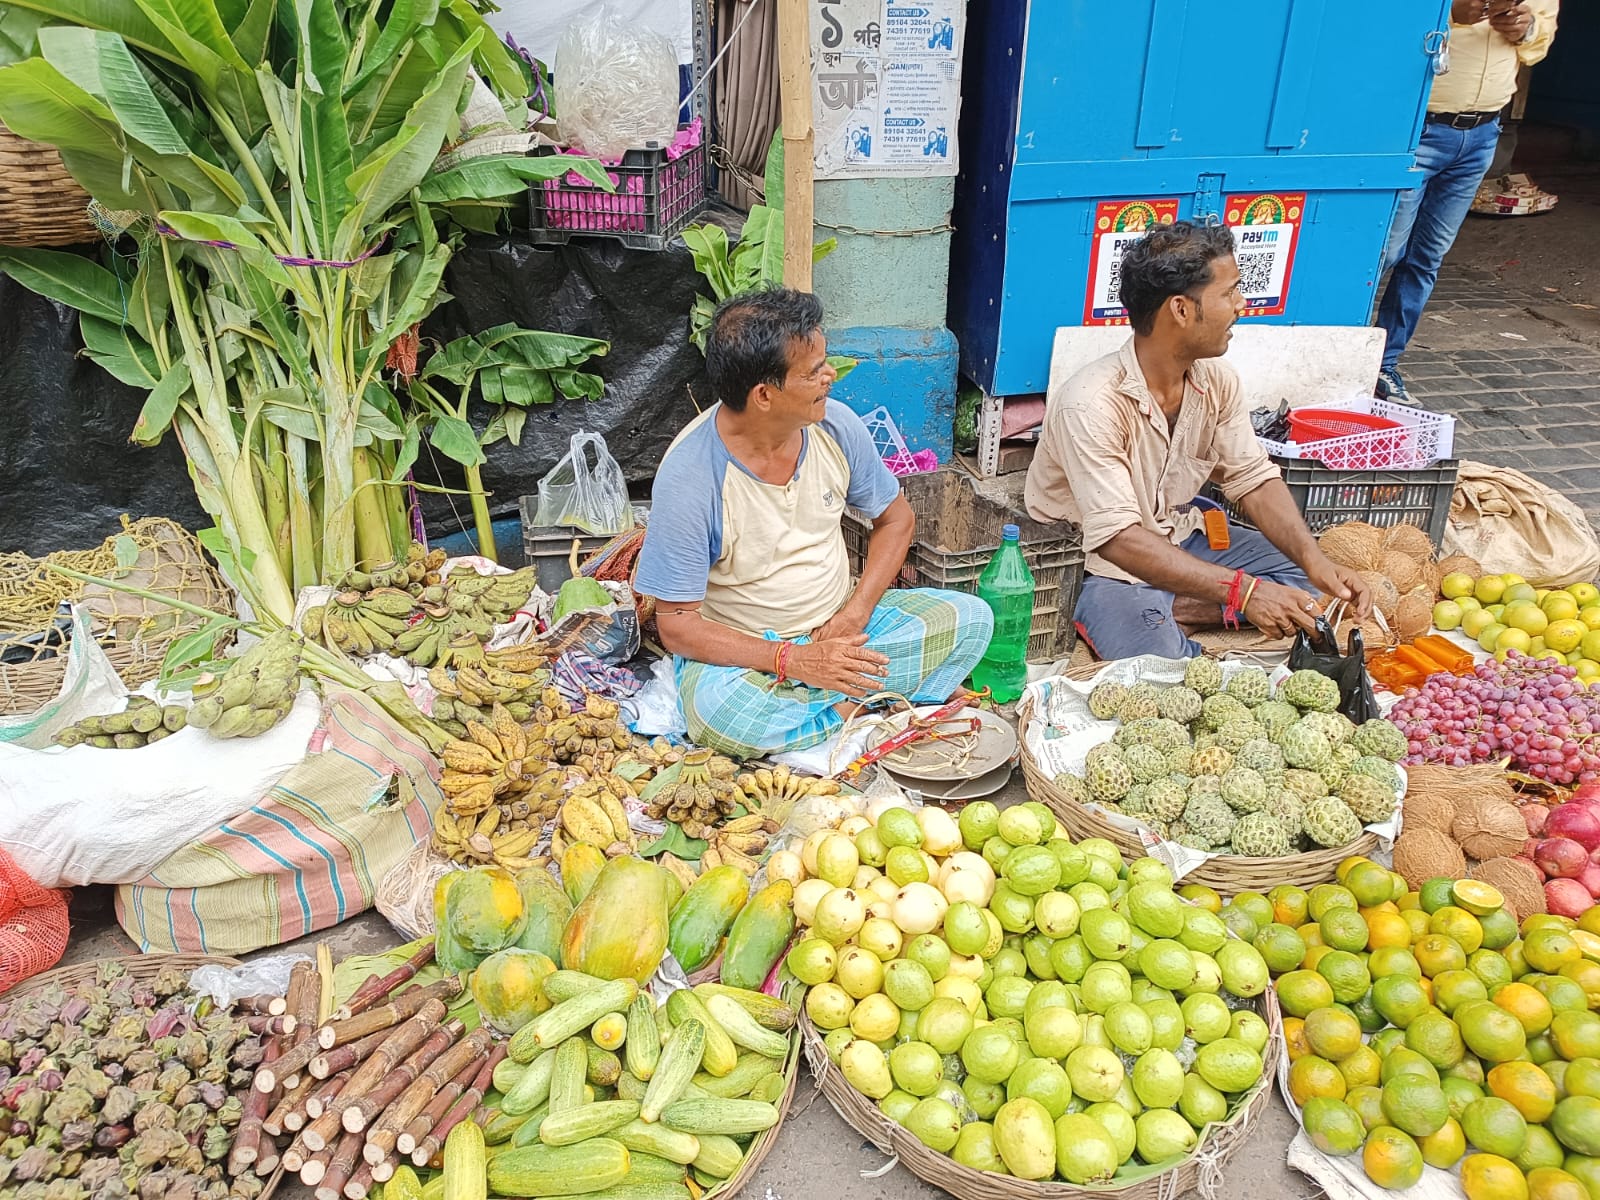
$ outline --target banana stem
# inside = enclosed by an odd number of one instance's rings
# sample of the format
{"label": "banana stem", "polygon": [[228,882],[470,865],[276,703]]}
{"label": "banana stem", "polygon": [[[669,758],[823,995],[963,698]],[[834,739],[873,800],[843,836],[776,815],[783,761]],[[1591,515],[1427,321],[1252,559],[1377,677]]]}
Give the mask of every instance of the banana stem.
{"label": "banana stem", "polygon": [[482,482],[481,467],[475,465],[463,467],[478,538],[478,553],[498,563],[498,553],[492,526],[492,520],[487,503],[487,495]]}

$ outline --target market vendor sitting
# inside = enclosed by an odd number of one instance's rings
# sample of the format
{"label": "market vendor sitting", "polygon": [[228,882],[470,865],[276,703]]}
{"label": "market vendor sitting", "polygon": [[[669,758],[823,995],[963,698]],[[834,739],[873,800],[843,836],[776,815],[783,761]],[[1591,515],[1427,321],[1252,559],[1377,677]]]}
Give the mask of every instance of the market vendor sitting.
{"label": "market vendor sitting", "polygon": [[[966,594],[926,589],[891,590],[913,539],[915,516],[857,414],[828,395],[837,374],[827,360],[821,304],[812,295],[777,288],[733,298],[714,314],[707,345],[707,369],[717,404],[691,422],[671,444],[655,479],[650,520],[638,563],[636,587],[654,598],[661,643],[675,655],[676,680],[691,740],[739,758],[814,746],[834,735],[861,698],[890,692],[916,703],[945,701],[961,685],[988,645],[993,615],[984,602]],[[873,520],[865,562],[853,586],[841,525],[847,505]]]}
{"label": "market vendor sitting", "polygon": [[[1077,604],[1076,622],[1093,651],[1104,660],[1152,654],[1170,658],[1197,657],[1203,649],[1189,634],[1239,619],[1276,638],[1311,629],[1325,597],[1349,601],[1358,620],[1370,610],[1370,590],[1355,572],[1332,563],[1319,549],[1285,484],[1255,436],[1237,373],[1221,360],[1244,306],[1230,229],[1181,222],[1156,228],[1130,247],[1121,263],[1121,298],[1134,332],[1123,348],[1084,367],[1049,394],[1041,441],[1026,480],[1026,508],[1038,521],[1075,521],[1082,529],[1088,572]],[[1259,532],[1229,525],[1219,507],[1198,497],[1210,480]]]}

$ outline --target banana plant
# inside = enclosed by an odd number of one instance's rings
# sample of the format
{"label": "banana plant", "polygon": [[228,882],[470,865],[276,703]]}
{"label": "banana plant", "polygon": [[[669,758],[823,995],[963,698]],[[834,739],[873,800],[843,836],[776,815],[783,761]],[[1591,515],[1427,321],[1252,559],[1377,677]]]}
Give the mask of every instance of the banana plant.
{"label": "banana plant", "polygon": [[392,560],[410,540],[401,484],[417,448],[417,428],[382,372],[390,346],[440,303],[442,277],[457,240],[454,214],[474,224],[531,184],[573,170],[608,188],[605,175],[583,158],[494,155],[439,165],[441,151],[461,136],[461,114],[479,82],[494,91],[514,128],[525,118],[526,66],[493,34],[474,0],[5,0],[0,6],[12,51],[28,40],[28,56],[0,68],[0,119],[22,136],[58,147],[67,169],[138,247],[101,265],[79,255],[35,250],[0,250],[0,267],[25,286],[79,310],[87,352],[121,380],[148,393],[132,437],[152,445],[171,430],[183,446],[198,498],[217,524],[207,541],[262,616],[287,622],[299,586],[336,580],[358,563]]}

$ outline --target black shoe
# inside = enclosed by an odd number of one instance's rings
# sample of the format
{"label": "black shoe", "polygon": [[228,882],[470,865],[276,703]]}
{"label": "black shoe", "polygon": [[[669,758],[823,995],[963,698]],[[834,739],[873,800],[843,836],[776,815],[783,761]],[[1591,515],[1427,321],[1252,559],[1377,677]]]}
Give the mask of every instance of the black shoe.
{"label": "black shoe", "polygon": [[1397,368],[1381,368],[1376,384],[1374,394],[1376,398],[1410,406],[1417,406],[1417,401],[1409,394]]}

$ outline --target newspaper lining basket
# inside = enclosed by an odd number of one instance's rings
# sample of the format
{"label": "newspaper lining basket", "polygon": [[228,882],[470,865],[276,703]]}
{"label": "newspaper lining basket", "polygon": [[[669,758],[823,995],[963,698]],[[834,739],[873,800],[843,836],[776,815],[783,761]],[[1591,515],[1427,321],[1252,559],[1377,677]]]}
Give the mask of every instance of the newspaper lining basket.
{"label": "newspaper lining basket", "polygon": [[[1244,891],[1266,891],[1284,883],[1305,888],[1334,880],[1338,864],[1350,855],[1369,856],[1380,844],[1376,835],[1365,829],[1357,839],[1345,846],[1278,857],[1258,858],[1233,855],[1215,855],[1184,877],[1182,882],[1207,885],[1225,897]],[[1138,858],[1149,854],[1138,834],[1118,827],[1063,793],[1042,770],[1022,737],[1020,741],[1020,759],[1029,798],[1048,807],[1074,840],[1100,837],[1114,843],[1125,858]],[[1032,698],[1025,699],[1017,711],[1018,728],[1025,729],[1032,715]]]}
{"label": "newspaper lining basket", "polygon": [[1274,990],[1270,985],[1257,1000],[1257,1009],[1269,1026],[1262,1076],[1251,1094],[1225,1122],[1208,1127],[1195,1151],[1171,1168],[1128,1182],[1086,1186],[1055,1182],[1031,1181],[969,1168],[924,1145],[910,1132],[884,1115],[874,1102],[850,1086],[840,1069],[829,1060],[821,1034],[803,1014],[801,1020],[807,1061],[817,1085],[842,1119],[883,1153],[891,1155],[916,1176],[962,1200],[1075,1200],[1088,1196],[1120,1200],[1172,1200],[1197,1189],[1208,1200],[1215,1196],[1224,1164],[1250,1136],[1251,1127],[1269,1103],[1283,1042],[1281,1014]]}

